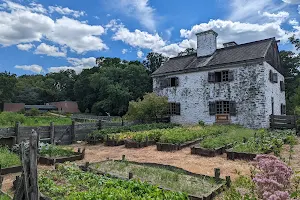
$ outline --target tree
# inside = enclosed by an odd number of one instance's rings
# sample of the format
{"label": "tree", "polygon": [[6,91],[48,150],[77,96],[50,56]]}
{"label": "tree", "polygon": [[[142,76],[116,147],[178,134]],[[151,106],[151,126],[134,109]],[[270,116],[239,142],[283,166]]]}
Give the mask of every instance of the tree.
{"label": "tree", "polygon": [[16,91],[16,85],[18,80],[17,79],[16,74],[11,74],[7,72],[3,72],[5,73],[0,73],[0,104],[2,104],[6,102],[11,102],[13,99],[15,95]]}
{"label": "tree", "polygon": [[182,56],[189,55],[196,53],[196,50],[193,48],[187,48],[186,50],[179,53],[178,52],[178,56]]}
{"label": "tree", "polygon": [[143,63],[145,67],[149,72],[149,73],[153,73],[155,71],[166,62],[169,58],[162,55],[163,54],[152,52],[151,52],[146,56],[146,60],[143,61]]}
{"label": "tree", "polygon": [[168,101],[167,97],[163,97],[159,96],[154,93],[147,93],[147,94],[143,96],[143,99],[139,99],[137,102],[133,101],[129,102],[129,106],[128,111],[125,117],[131,120],[151,121],[156,118],[156,122],[159,117],[162,117],[167,114],[168,108]]}

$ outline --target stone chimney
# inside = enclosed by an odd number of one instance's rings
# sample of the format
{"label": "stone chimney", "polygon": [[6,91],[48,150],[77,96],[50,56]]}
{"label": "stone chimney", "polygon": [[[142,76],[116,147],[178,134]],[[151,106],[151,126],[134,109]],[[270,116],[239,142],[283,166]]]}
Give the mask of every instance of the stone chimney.
{"label": "stone chimney", "polygon": [[197,38],[197,57],[201,57],[208,56],[212,55],[216,50],[217,48],[217,38],[218,34],[215,31],[211,30],[207,30],[209,31],[201,32],[196,34]]}

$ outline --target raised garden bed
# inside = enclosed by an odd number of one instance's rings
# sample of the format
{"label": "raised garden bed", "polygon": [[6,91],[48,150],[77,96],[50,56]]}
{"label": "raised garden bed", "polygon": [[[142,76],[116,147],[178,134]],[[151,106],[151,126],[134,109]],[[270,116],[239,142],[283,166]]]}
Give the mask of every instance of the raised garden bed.
{"label": "raised garden bed", "polygon": [[226,150],[227,158],[227,159],[232,160],[238,159],[245,160],[252,160],[258,155],[253,153],[235,152],[231,150]]}
{"label": "raised garden bed", "polygon": [[11,173],[16,173],[22,171],[21,163],[19,155],[15,154],[5,147],[0,147],[0,175],[3,175]]}
{"label": "raised garden bed", "polygon": [[[69,163],[68,164],[58,165],[56,170],[47,170],[39,172],[39,190],[45,195],[42,200],[59,199],[129,199],[146,199],[167,200],[171,200],[175,199],[180,200],[186,200],[188,199],[187,195],[179,192],[168,191],[159,189],[158,187],[138,180],[133,180],[117,179],[110,177],[99,175],[95,173],[82,171],[75,163]],[[65,187],[66,184],[69,187]]]}
{"label": "raised garden bed", "polygon": [[82,150],[82,152],[79,148],[77,152],[74,152],[70,149],[65,149],[61,147],[59,147],[52,145],[47,146],[49,147],[44,147],[48,149],[42,149],[39,156],[38,161],[41,164],[49,165],[53,165],[56,163],[63,163],[68,161],[70,162],[83,159],[85,155],[85,149]]}
{"label": "raised garden bed", "polygon": [[4,168],[0,168],[0,175],[4,175],[12,173],[17,173],[22,171],[22,167],[21,165],[19,166],[13,166]]}
{"label": "raised garden bed", "polygon": [[120,146],[125,144],[125,141],[123,140],[118,141],[113,139],[109,139],[111,140],[106,140],[104,144],[106,145],[104,146]]}
{"label": "raised garden bed", "polygon": [[213,149],[202,148],[200,145],[198,145],[191,147],[191,154],[199,155],[203,156],[212,157],[219,155],[221,155],[226,152],[226,149],[228,149],[232,147],[232,144],[231,144],[221,147]]}
{"label": "raised garden bed", "polygon": [[179,144],[163,143],[159,143],[161,142],[156,143],[157,149],[159,151],[176,151],[181,150],[181,149],[200,142],[203,139],[198,139],[196,140],[190,141],[183,143]]}
{"label": "raised garden bed", "polygon": [[161,189],[166,190],[183,192],[188,194],[189,199],[196,200],[209,200],[214,198],[214,197],[225,189],[226,181],[217,177],[212,177],[193,173],[180,168],[168,165],[164,165],[155,163],[141,163],[128,161],[114,160],[108,160],[97,163],[89,164],[82,168],[86,170],[91,171],[98,174],[104,175],[108,175],[115,178],[128,179],[138,179],[151,184],[158,185]]}
{"label": "raised garden bed", "polygon": [[125,148],[140,148],[149,147],[147,146],[155,145],[156,143],[155,141],[151,141],[139,142],[133,141],[135,140],[131,140],[127,139],[129,140],[125,140]]}

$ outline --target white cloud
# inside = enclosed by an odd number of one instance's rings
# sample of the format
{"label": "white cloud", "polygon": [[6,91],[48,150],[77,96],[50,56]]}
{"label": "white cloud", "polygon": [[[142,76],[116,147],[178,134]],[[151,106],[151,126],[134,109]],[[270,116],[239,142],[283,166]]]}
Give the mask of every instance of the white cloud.
{"label": "white cloud", "polygon": [[137,58],[141,59],[144,55],[144,53],[140,50],[138,50],[137,53]]}
{"label": "white cloud", "polygon": [[290,4],[300,4],[300,0],[283,0],[283,2]]}
{"label": "white cloud", "polygon": [[122,54],[125,54],[129,51],[127,49],[122,49]]}
{"label": "white cloud", "polygon": [[46,14],[47,12],[47,11],[43,6],[43,5],[35,3],[35,2],[30,3],[28,6],[24,6],[20,4],[12,2],[12,1],[7,0],[3,0],[4,3],[0,4],[0,8],[12,11],[27,11],[31,12],[42,13]]}
{"label": "white cloud", "polygon": [[43,69],[41,66],[34,64],[32,65],[16,65],[15,68],[20,69],[26,70],[27,71],[31,71],[36,73],[40,73],[44,70]]}
{"label": "white cloud", "polygon": [[141,31],[137,29],[133,32],[130,32],[127,28],[123,27],[121,28],[119,28],[112,38],[114,40],[120,40],[134,47],[137,47],[151,49],[155,49],[159,47],[161,47],[165,45],[165,41],[156,33],[157,34],[151,34],[147,32]]}
{"label": "white cloud", "polygon": [[34,47],[34,45],[30,43],[26,44],[18,44],[17,47],[19,50],[27,51]]}
{"label": "white cloud", "polygon": [[102,35],[104,32],[104,28],[99,25],[90,25],[82,23],[76,20],[65,17],[61,17],[63,18],[56,20],[54,28],[52,32],[47,34],[47,38],[48,38],[52,41],[57,43],[61,45],[66,45],[71,48],[71,50],[75,51],[78,53],[83,53],[89,51],[105,50],[109,48],[102,41],[98,36]]}
{"label": "white cloud", "polygon": [[118,11],[120,11],[125,14],[129,16],[134,18],[140,22],[140,24],[147,28],[147,29],[151,31],[155,31],[156,27],[155,10],[155,9],[150,6],[148,0],[112,0],[110,3],[112,7],[113,7]]}
{"label": "white cloud", "polygon": [[284,11],[280,11],[282,12],[278,12],[276,15],[275,13],[263,12],[262,16],[264,16],[276,22],[281,24],[282,22],[286,21],[289,17],[289,13]]}
{"label": "white cloud", "polygon": [[289,24],[293,26],[298,26],[299,24],[299,22],[295,19],[291,19],[290,21],[289,19]]}
{"label": "white cloud", "polygon": [[37,54],[44,54],[48,56],[59,57],[64,57],[66,56],[66,52],[64,52],[60,51],[58,47],[45,44],[46,43],[41,43],[36,49],[34,53]]}
{"label": "white cloud", "polygon": [[80,58],[82,59],[76,58],[69,58],[67,59],[71,66],[66,66],[52,67],[48,68],[48,71],[51,72],[59,72],[63,70],[67,70],[69,69],[74,70],[78,75],[84,69],[89,69],[95,66],[96,64],[96,58],[94,57],[91,57],[87,58]]}
{"label": "white cloud", "polygon": [[[104,35],[104,28],[99,25],[90,25],[64,16],[56,21],[52,20],[50,17],[40,13],[36,13],[42,8],[38,6],[34,9],[33,8],[8,1],[0,5],[6,11],[0,11],[0,46],[8,46],[23,43],[29,43],[46,39],[63,46],[68,46],[73,52],[82,53],[89,51],[97,51],[109,48],[102,41],[99,36]],[[33,3],[31,5],[39,5],[34,3]]]}
{"label": "white cloud", "polygon": [[48,9],[49,7],[49,12],[52,13],[56,12],[62,15],[72,15],[72,16],[77,18],[81,16],[84,16],[85,14],[85,12],[83,11],[78,11],[67,8],[69,7],[53,6],[49,6]]}

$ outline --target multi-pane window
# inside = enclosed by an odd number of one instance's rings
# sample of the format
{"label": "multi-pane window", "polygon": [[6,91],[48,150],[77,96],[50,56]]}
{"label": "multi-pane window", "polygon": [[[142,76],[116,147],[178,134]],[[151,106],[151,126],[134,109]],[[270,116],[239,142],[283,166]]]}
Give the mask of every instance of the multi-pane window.
{"label": "multi-pane window", "polygon": [[173,87],[177,87],[179,85],[179,81],[178,77],[170,77],[172,78],[167,78],[162,81],[161,84],[162,88]]}
{"label": "multi-pane window", "polygon": [[180,103],[169,103],[169,109],[168,114],[173,115],[180,115]]}
{"label": "multi-pane window", "polygon": [[234,101],[216,101],[214,102],[209,102],[209,111],[210,115],[221,114],[229,114],[233,116],[237,115],[236,114],[236,102]]}
{"label": "multi-pane window", "polygon": [[223,71],[213,72],[209,72],[208,75],[208,82],[214,83],[217,82],[222,82],[233,81],[233,71],[225,70]]}
{"label": "multi-pane window", "polygon": [[229,101],[217,101],[216,104],[216,114],[228,114],[229,112]]}

